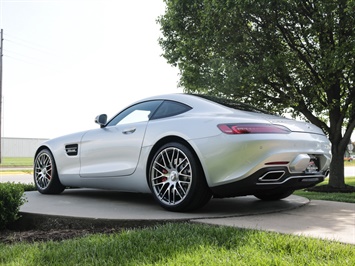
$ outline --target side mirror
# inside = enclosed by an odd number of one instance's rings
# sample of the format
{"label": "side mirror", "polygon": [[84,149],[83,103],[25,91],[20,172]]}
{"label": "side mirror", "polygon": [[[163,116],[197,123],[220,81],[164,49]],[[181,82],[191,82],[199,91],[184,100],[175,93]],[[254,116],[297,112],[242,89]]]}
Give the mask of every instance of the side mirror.
{"label": "side mirror", "polygon": [[95,119],[95,123],[99,124],[101,128],[105,126],[107,122],[107,115],[105,114],[102,114],[98,115]]}

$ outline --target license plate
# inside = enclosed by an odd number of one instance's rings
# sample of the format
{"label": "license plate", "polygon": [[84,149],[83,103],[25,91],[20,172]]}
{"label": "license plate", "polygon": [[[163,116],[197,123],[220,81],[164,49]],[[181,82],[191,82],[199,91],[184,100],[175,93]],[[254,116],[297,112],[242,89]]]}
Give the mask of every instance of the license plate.
{"label": "license plate", "polygon": [[316,163],[316,159],[311,159],[306,169],[307,174],[308,173],[311,173],[318,172],[318,167]]}

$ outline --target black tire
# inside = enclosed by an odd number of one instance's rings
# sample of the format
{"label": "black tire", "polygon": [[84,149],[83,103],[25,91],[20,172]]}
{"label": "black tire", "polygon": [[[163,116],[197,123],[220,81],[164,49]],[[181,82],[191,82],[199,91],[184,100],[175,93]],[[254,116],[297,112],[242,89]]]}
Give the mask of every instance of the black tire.
{"label": "black tire", "polygon": [[182,144],[177,142],[173,142],[164,145],[156,152],[151,162],[149,171],[148,182],[154,198],[166,210],[178,212],[195,210],[205,205],[211,198],[212,194],[208,186],[201,165],[189,148]]}
{"label": "black tire", "polygon": [[280,192],[273,192],[263,193],[255,194],[253,195],[259,199],[266,201],[275,201],[280,200],[284,198],[286,198],[292,194],[293,194],[294,190],[286,190],[288,191]]}
{"label": "black tire", "polygon": [[64,191],[65,187],[60,182],[58,175],[56,166],[55,161],[51,153],[48,149],[42,149],[37,155],[34,162],[34,180],[35,186],[38,191],[43,194],[59,194]]}

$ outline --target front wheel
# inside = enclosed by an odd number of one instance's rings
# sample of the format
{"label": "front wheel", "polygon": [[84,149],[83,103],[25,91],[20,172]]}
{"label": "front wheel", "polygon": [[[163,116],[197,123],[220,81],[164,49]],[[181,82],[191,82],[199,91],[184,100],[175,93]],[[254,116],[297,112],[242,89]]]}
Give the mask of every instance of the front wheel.
{"label": "front wheel", "polygon": [[61,184],[59,179],[54,159],[51,153],[48,149],[42,149],[35,158],[34,165],[34,182],[37,189],[40,193],[45,194],[58,194],[64,191],[65,187]]}
{"label": "front wheel", "polygon": [[156,201],[165,209],[171,211],[188,211],[200,208],[206,204],[210,199],[212,194],[208,186],[202,169],[196,157],[191,151],[191,150],[181,143],[173,142],[164,145],[156,152],[151,162],[148,180],[152,193]]}
{"label": "front wheel", "polygon": [[280,200],[289,196],[292,194],[293,194],[294,190],[286,190],[288,191],[280,192],[276,192],[278,193],[273,192],[263,193],[255,194],[254,196],[262,200],[267,201],[275,201]]}

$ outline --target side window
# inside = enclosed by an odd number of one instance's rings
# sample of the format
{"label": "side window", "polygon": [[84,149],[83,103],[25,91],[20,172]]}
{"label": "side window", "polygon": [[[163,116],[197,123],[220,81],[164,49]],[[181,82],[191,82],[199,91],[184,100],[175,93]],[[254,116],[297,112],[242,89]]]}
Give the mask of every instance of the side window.
{"label": "side window", "polygon": [[149,119],[149,115],[151,112],[147,110],[134,110],[134,111],[130,113],[117,123],[118,124],[124,124],[140,122],[148,121]]}
{"label": "side window", "polygon": [[159,106],[158,110],[154,113],[152,118],[150,119],[156,119],[169,117],[177,115],[188,111],[192,109],[190,106],[178,102],[166,100]]}
{"label": "side window", "polygon": [[155,111],[162,102],[161,100],[157,100],[153,101],[149,101],[136,104],[130,107],[129,107],[121,112],[108,122],[107,126],[113,126],[123,124],[134,123],[147,121],[151,118],[150,117]]}

